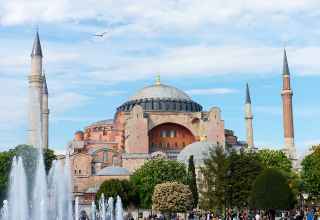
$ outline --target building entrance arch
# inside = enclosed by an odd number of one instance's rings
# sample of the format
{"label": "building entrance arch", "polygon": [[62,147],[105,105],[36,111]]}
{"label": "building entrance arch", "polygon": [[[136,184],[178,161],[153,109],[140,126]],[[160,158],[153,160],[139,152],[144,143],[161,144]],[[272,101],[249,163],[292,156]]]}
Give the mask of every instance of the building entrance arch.
{"label": "building entrance arch", "polygon": [[175,123],[164,123],[158,125],[154,127],[148,132],[149,140],[149,149],[150,153],[158,151],[167,152],[177,152],[181,151],[184,147],[194,142],[195,141],[195,137],[189,129],[182,125]]}

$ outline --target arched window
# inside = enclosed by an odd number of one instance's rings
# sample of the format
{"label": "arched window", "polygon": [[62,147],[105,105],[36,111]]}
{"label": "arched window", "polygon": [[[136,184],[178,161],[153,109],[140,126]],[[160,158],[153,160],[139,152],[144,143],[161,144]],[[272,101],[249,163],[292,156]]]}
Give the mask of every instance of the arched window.
{"label": "arched window", "polygon": [[167,133],[166,130],[162,130],[160,133],[160,137],[164,138],[167,137]]}
{"label": "arched window", "polygon": [[172,138],[176,137],[176,131],[175,130],[171,130],[170,133],[170,137]]}

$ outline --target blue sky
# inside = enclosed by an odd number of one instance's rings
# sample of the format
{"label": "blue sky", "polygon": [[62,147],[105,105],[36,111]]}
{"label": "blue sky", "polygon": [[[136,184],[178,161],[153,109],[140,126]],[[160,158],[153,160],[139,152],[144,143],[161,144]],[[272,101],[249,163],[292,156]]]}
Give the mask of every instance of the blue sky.
{"label": "blue sky", "polygon": [[[57,150],[62,150],[73,137],[74,132],[95,121],[113,117],[116,108],[139,89],[154,82],[155,75],[160,74],[163,83],[175,86],[189,93],[192,98],[208,109],[212,106],[220,106],[226,128],[233,129],[238,137],[243,140],[245,136],[243,108],[246,81],[250,84],[254,116],[254,130],[255,142],[258,147],[268,147],[281,148],[283,141],[281,106],[281,80],[283,47],[286,46],[292,79],[296,143],[299,152],[303,153],[313,144],[320,143],[319,131],[320,105],[318,100],[320,65],[318,58],[320,53],[319,36],[320,1],[314,0],[271,0],[267,1],[251,0],[234,1],[228,0],[143,0],[139,1],[119,0],[93,0],[81,1],[69,0],[43,1],[0,0],[0,80],[2,84],[0,88],[0,150],[8,149],[20,143],[26,143],[27,115],[27,76],[30,70],[30,54],[36,27],[39,26],[44,55],[44,67],[47,77],[50,96],[50,145]],[[107,31],[105,38],[95,38],[93,34]]]}

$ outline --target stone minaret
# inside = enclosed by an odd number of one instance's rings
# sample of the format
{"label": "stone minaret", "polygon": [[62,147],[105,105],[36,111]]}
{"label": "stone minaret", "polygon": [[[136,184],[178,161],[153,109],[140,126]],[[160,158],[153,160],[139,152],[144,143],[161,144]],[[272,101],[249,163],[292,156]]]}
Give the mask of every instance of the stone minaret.
{"label": "stone minaret", "polygon": [[42,134],[41,130],[42,126],[42,88],[43,84],[42,67],[42,51],[38,31],[35,37],[31,54],[31,72],[28,78],[29,84],[29,118],[28,143],[35,147],[42,147]]}
{"label": "stone minaret", "polygon": [[253,127],[252,123],[253,121],[253,117],[251,105],[251,101],[249,89],[248,82],[246,85],[246,92],[245,109],[245,115],[246,133],[246,138],[248,146],[248,149],[252,150],[253,148],[254,150],[253,132]]}
{"label": "stone minaret", "polygon": [[42,96],[42,132],[43,148],[48,148],[49,142],[48,138],[49,122],[49,117],[48,98],[48,90],[46,81],[46,77],[47,76],[43,75],[43,79]]}
{"label": "stone minaret", "polygon": [[283,116],[284,138],[284,151],[290,159],[294,159],[296,158],[296,154],[294,140],[294,131],[293,120],[292,99],[293,93],[291,89],[290,82],[290,73],[287,58],[286,51],[284,48],[283,67],[283,86],[281,94],[282,98],[283,106]]}

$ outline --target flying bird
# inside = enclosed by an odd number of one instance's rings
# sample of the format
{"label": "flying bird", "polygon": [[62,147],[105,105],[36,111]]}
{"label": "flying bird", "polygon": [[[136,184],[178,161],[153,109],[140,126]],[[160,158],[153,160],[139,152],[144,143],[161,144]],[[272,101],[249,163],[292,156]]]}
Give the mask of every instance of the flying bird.
{"label": "flying bird", "polygon": [[99,37],[103,38],[108,32],[101,32],[103,33],[98,33],[94,34],[95,37]]}

